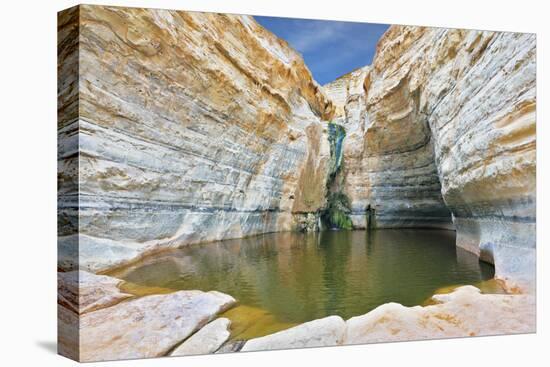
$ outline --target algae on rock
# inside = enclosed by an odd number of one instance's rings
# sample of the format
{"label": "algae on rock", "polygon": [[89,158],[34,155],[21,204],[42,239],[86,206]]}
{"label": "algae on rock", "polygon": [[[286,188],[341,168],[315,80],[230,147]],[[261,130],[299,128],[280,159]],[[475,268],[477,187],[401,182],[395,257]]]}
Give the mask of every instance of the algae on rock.
{"label": "algae on rock", "polygon": [[321,217],[324,223],[331,229],[344,229],[349,230],[353,229],[353,225],[349,216],[350,210],[350,202],[346,195],[342,191],[328,193],[327,202],[327,207],[324,211]]}
{"label": "algae on rock", "polygon": [[353,229],[353,225],[349,216],[350,212],[350,202],[348,198],[342,190],[343,184],[343,176],[339,174],[341,170],[343,162],[343,141],[346,135],[345,127],[331,122],[328,125],[328,138],[330,146],[330,155],[329,170],[326,184],[327,188],[327,201],[325,209],[321,212],[321,219],[324,225],[330,229],[344,229],[349,230]]}

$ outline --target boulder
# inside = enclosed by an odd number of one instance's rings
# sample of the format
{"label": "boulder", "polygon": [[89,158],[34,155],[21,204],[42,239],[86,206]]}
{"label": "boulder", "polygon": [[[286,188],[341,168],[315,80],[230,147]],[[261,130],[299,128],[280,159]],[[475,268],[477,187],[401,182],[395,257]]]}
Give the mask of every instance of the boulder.
{"label": "boulder", "polygon": [[233,305],[235,301],[231,296],[215,291],[208,292],[196,291],[180,291],[171,294],[146,296],[82,315],[80,321],[80,361],[98,361],[154,357],[164,356],[176,345],[206,324],[218,314]]}
{"label": "boulder", "polygon": [[535,332],[536,324],[535,312],[536,314],[535,297],[531,295],[489,294],[481,294],[478,288],[471,286],[465,286],[455,289],[452,293],[433,296],[433,300],[440,303],[424,307],[418,306],[408,307],[395,303],[384,304],[364,315],[352,318],[347,321],[347,330],[343,344],[356,344],[399,341],[489,335],[528,333]]}
{"label": "boulder", "polygon": [[185,341],[173,351],[170,355],[175,356],[193,355],[214,353],[226,342],[230,335],[229,329],[231,322],[228,318],[218,318],[205,326]]}
{"label": "boulder", "polygon": [[121,292],[119,286],[123,281],[115,278],[103,275],[98,275],[84,271],[73,271],[69,272],[58,272],[58,303],[78,314],[82,314],[102,308],[108,307],[118,303],[123,300],[133,297],[131,294]]}
{"label": "boulder", "polygon": [[307,322],[289,329],[265,336],[247,341],[240,351],[250,351],[269,350],[299,348],[313,347],[332,346],[339,345],[342,343],[345,332],[346,325],[343,319],[338,316],[331,316]]}
{"label": "boulder", "polygon": [[216,354],[237,352],[241,350],[243,345],[247,342],[244,340],[230,340],[224,344],[215,352]]}

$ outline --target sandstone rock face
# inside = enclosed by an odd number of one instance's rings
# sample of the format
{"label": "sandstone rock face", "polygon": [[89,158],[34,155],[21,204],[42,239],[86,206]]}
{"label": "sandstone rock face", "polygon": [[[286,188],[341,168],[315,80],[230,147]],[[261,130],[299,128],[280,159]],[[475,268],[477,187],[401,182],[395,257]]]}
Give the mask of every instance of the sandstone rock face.
{"label": "sandstone rock face", "polygon": [[[72,251],[62,253],[63,240],[58,239],[59,268],[64,264],[73,264],[78,263],[78,242],[76,241],[78,234],[78,89],[78,73],[79,65],[78,52],[79,12],[77,6],[58,13],[58,117],[57,162],[58,178],[57,182],[58,192],[58,231],[59,235],[71,240],[65,242]],[[75,360],[79,359],[79,337],[78,300],[78,289],[71,287],[64,290],[58,289],[57,330],[58,328],[57,349],[59,354]],[[58,278],[58,287],[64,288]]]}
{"label": "sandstone rock face", "polygon": [[362,316],[354,317],[346,322],[347,328],[344,344],[353,344],[398,341],[473,336],[527,333],[535,332],[536,326],[535,307],[535,296],[529,295],[481,294],[479,290],[471,285],[457,288],[453,293],[433,297],[439,304],[423,307],[419,306],[411,307],[405,307],[396,303],[385,304]]}
{"label": "sandstone rock face", "polygon": [[80,355],[79,348],[80,350],[79,325],[79,315],[74,311],[59,303],[58,302],[57,309],[57,350],[60,355],[79,361]]}
{"label": "sandstone rock face", "polygon": [[[58,13],[58,99],[57,166],[58,208],[57,212],[58,218],[58,239],[59,267],[64,268],[65,264],[78,264],[78,235],[79,227],[78,204],[78,182],[79,170],[78,147],[78,110],[79,106],[78,89],[79,55],[78,49],[79,45],[79,11],[77,6]],[[64,245],[72,251],[63,251]]]}
{"label": "sandstone rock face", "polygon": [[229,319],[225,318],[218,318],[205,326],[175,349],[170,355],[173,356],[179,356],[205,354],[215,353],[230,336],[229,328],[231,323]]}
{"label": "sandstone rock face", "polygon": [[343,319],[338,316],[330,316],[325,318],[316,320],[299,325],[295,327],[262,337],[250,340],[245,343],[241,350],[242,351],[274,350],[279,349],[302,348],[310,347],[333,346],[338,345],[342,343],[345,332],[346,325]]}
{"label": "sandstone rock face", "polygon": [[[535,65],[536,35],[417,27],[392,26],[380,40],[369,77],[365,79],[367,110],[370,126],[364,137],[370,154],[396,158],[414,155],[414,169],[409,171],[410,164],[394,159],[392,165],[397,165],[402,175],[416,181],[426,172],[420,186],[436,188],[435,177],[439,177],[442,195],[446,205],[451,210],[457,233],[457,245],[477,254],[486,261],[495,262],[496,276],[523,287],[534,286],[535,264],[535,174],[536,169],[535,144]],[[410,187],[408,180],[400,184],[404,195]],[[435,170],[430,157],[435,157]]]}
{"label": "sandstone rock face", "polygon": [[[324,86],[326,92],[333,100],[336,107],[336,122],[345,127],[343,177],[344,191],[350,200],[354,228],[430,227],[443,228],[452,228],[451,215],[443,201],[433,153],[433,144],[426,124],[417,122],[408,117],[407,112],[395,114],[390,118],[379,119],[374,105],[367,112],[367,101],[364,88],[371,78],[371,67],[364,67],[346,75]],[[409,106],[399,106],[406,110]]]}
{"label": "sandstone rock face", "polygon": [[[79,223],[60,222],[62,268],[75,269],[77,255],[84,269],[97,271],[122,264],[156,248],[291,229],[295,224],[294,216],[316,211],[324,205],[325,187],[316,182],[324,182],[329,149],[322,121],[330,119],[334,108],[308,70],[299,54],[247,16],[81,5],[68,31],[60,31],[60,45],[77,43],[79,88],[76,102],[79,107],[71,116],[71,131],[76,132],[71,151],[79,164],[71,180],[80,184],[80,202],[63,200],[64,212],[79,212]],[[75,53],[60,53],[60,64],[67,64]],[[60,134],[69,130],[67,122],[59,124]],[[73,100],[74,89],[64,100]],[[72,229],[77,226],[80,237]]]}
{"label": "sandstone rock face", "polygon": [[220,292],[181,291],[170,294],[148,296],[128,301],[103,309],[82,315],[80,319],[80,361],[103,361],[108,360],[156,357],[165,355],[176,345],[213,319],[216,315],[234,304],[235,300],[231,297]]}

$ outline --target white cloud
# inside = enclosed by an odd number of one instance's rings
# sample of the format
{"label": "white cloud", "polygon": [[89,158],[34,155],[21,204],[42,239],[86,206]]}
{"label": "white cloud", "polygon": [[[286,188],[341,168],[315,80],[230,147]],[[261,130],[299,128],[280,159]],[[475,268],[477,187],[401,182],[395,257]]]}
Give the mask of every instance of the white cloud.
{"label": "white cloud", "polygon": [[333,42],[338,39],[342,38],[345,33],[346,27],[346,23],[341,23],[321,21],[302,21],[295,21],[296,25],[292,34],[288,37],[288,41],[294,48],[303,53],[313,50],[328,42]]}

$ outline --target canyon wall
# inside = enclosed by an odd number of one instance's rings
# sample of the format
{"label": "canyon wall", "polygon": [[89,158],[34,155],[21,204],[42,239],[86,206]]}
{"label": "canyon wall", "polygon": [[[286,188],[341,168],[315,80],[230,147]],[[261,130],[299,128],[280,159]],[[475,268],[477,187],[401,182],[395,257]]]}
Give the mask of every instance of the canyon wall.
{"label": "canyon wall", "polygon": [[[76,8],[78,22],[68,30],[60,20],[60,46],[70,41],[78,50],[77,54],[60,54],[60,65],[69,65],[72,58],[79,61],[67,80],[78,81],[78,98],[71,94],[76,106],[71,121],[74,138],[72,161],[77,163],[77,174],[72,178],[79,186],[73,201],[63,200],[61,212],[78,212],[78,222],[59,219],[59,267],[65,269],[75,269],[79,258],[81,268],[97,271],[122,264],[158,248],[292,229],[300,226],[307,213],[316,212],[325,204],[325,183],[330,150],[323,121],[331,119],[334,108],[305,65],[300,55],[248,16],[83,5]],[[59,119],[60,134],[68,129],[65,119]],[[60,188],[65,178],[60,174]]]}
{"label": "canyon wall", "polygon": [[368,107],[364,87],[365,81],[370,79],[371,68],[367,66],[351,72],[324,86],[325,91],[333,99],[336,109],[333,121],[345,127],[344,156],[342,169],[344,192],[348,197],[351,205],[351,217],[354,228],[403,228],[408,227],[423,228],[453,228],[450,212],[443,201],[436,165],[431,134],[426,122],[417,118],[415,109],[406,99],[410,96],[397,94],[388,103],[393,103],[391,115],[383,104],[378,111],[376,103]]}
{"label": "canyon wall", "polygon": [[[314,229],[335,181],[339,195],[338,205],[349,201],[349,216],[354,228],[427,227],[457,229],[457,245],[496,265],[496,276],[518,284],[533,284],[535,264],[535,105],[535,35],[401,26],[392,26],[379,42],[373,64],[354,71],[322,87],[315,82],[298,52],[247,16],[82,5],[59,17],[59,144],[59,267],[66,270],[78,267],[98,272],[162,248],[277,231]],[[334,150],[342,136],[337,125],[345,128],[341,161]],[[336,182],[332,175],[336,159],[339,163]]]}
{"label": "canyon wall", "polygon": [[[390,157],[400,151],[407,155],[422,148],[434,155],[436,171],[441,183],[441,192],[446,206],[451,210],[457,233],[457,245],[477,254],[484,260],[494,263],[497,277],[521,286],[533,286],[535,277],[536,163],[535,109],[536,103],[536,37],[532,34],[475,31],[404,26],[392,26],[380,40],[370,73],[364,80],[369,127],[364,136],[370,155],[379,152],[384,157]],[[432,171],[431,163],[426,162],[426,171]],[[375,127],[375,133],[369,137],[369,130]]]}

